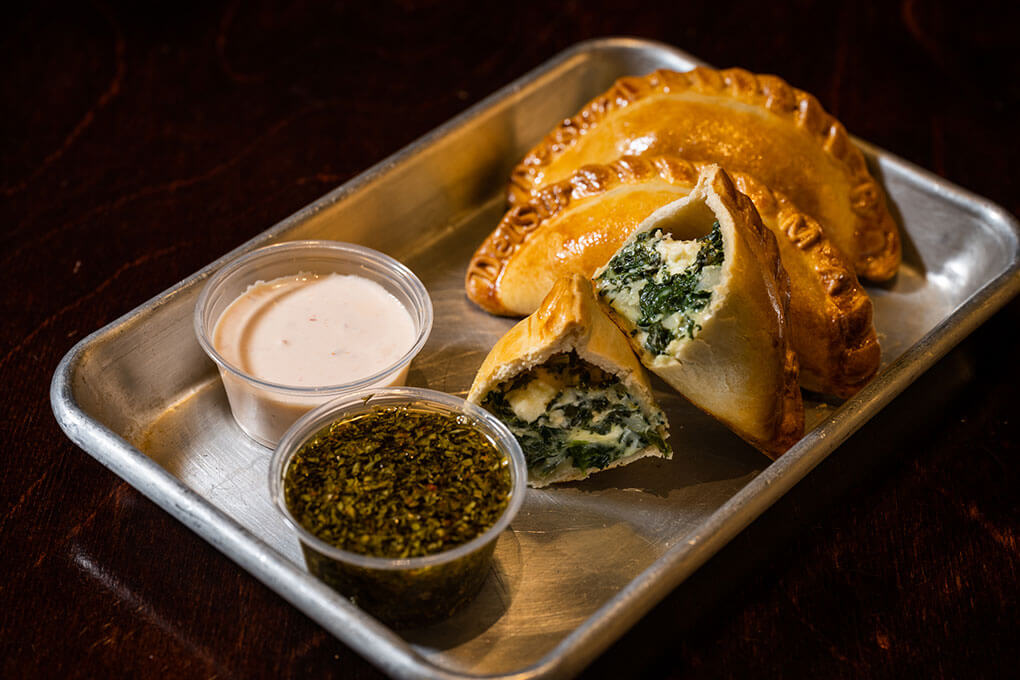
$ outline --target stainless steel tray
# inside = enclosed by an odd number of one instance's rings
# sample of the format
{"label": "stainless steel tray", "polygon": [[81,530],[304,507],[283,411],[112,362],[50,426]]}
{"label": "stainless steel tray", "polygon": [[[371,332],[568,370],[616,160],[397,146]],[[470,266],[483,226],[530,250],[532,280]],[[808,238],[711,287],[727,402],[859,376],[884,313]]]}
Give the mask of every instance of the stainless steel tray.
{"label": "stainless steel tray", "polygon": [[275,241],[321,237],[363,243],[401,259],[423,279],[434,301],[436,320],[432,336],[412,368],[408,383],[464,395],[485,353],[512,322],[484,314],[465,299],[461,283],[469,256],[502,215],[504,182],[513,164],[554,125],[622,76],[664,67],[686,71],[699,61],[665,45],[626,39],[586,42],[569,50],[154,299],[81,341],[62,360],[53,378],[50,400],[62,429],[76,443],[385,672],[403,678],[502,676],[524,678],[573,675],[812,469],[852,433],[1020,289],[1018,222],[998,207],[866,144],[870,164],[886,189],[904,233],[905,262],[894,284],[871,289],[883,354],[883,371],[866,389],[844,404],[808,403],[809,434],[774,464],[660,385],[656,395],[670,417],[675,460],[649,460],[550,490],[531,491],[517,520],[498,542],[494,569],[478,601],[455,619],[427,629],[394,633],[307,574],[296,541],[270,506],[266,485],[269,452],[245,438],[232,421],[216,371],[192,335],[191,313],[203,281],[230,256]]}

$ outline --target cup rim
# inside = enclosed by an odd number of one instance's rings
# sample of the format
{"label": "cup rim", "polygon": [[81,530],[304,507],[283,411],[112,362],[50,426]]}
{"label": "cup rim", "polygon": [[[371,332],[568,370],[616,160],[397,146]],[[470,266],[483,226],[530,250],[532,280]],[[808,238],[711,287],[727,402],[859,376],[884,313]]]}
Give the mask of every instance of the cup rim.
{"label": "cup rim", "polygon": [[[298,396],[317,396],[334,393],[344,393],[372,385],[389,375],[399,371],[416,357],[430,336],[434,318],[432,301],[424,284],[406,265],[383,253],[359,244],[327,240],[295,240],[264,246],[245,253],[225,263],[205,283],[196,302],[193,314],[194,332],[202,349],[221,369],[261,389]],[[347,255],[351,260],[367,261],[391,272],[395,280],[409,284],[412,300],[421,303],[408,310],[412,317],[418,316],[422,321],[415,342],[399,360],[382,370],[351,382],[332,385],[302,387],[264,380],[248,373],[225,359],[214,347],[206,327],[205,310],[214,291],[230,276],[249,263],[280,252],[311,249]]]}
{"label": "cup rim", "polygon": [[[269,492],[274,506],[289,526],[296,531],[299,540],[319,553],[338,562],[374,570],[397,571],[413,570],[445,564],[475,552],[493,541],[507,528],[522,506],[527,487],[527,469],[524,454],[515,436],[501,421],[484,409],[459,397],[427,388],[407,387],[385,387],[364,389],[338,397],[308,412],[291,426],[278,443],[269,465]],[[386,558],[345,551],[324,541],[303,527],[291,514],[286,505],[282,485],[286,466],[298,449],[312,434],[339,417],[367,412],[379,407],[424,404],[451,413],[468,416],[508,459],[511,476],[511,490],[508,504],[494,524],[470,541],[439,553],[407,558]]]}

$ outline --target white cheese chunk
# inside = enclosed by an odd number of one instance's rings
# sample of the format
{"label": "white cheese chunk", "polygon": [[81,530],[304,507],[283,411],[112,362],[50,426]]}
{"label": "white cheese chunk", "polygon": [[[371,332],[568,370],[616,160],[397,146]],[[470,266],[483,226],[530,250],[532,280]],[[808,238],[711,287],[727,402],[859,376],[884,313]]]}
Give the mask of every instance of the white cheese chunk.
{"label": "white cheese chunk", "polygon": [[699,281],[699,288],[703,290],[713,290],[721,283],[722,277],[722,269],[721,265],[712,265],[703,267]]}
{"label": "white cheese chunk", "polygon": [[675,241],[667,236],[656,243],[656,251],[661,255],[666,266],[666,272],[670,275],[681,274],[695,261],[702,245],[696,241]]}
{"label": "white cheese chunk", "polygon": [[526,422],[531,423],[546,411],[548,405],[559,392],[559,388],[540,379],[534,379],[523,387],[512,391],[507,394],[507,400],[516,416]]}

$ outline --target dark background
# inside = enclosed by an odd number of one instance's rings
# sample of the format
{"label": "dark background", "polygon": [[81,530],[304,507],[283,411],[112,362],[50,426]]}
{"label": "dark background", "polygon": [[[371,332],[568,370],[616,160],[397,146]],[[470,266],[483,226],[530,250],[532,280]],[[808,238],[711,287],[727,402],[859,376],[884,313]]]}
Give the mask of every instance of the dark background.
{"label": "dark background", "polygon": [[[790,2],[551,3],[377,2],[353,3],[118,3],[39,3],[7,10],[0,26],[0,285],[3,289],[0,376],[4,449],[0,460],[0,677],[377,677],[372,667],[67,440],[54,421],[46,395],[53,369],[73,344],[572,44],[592,36],[633,35],[666,41],[715,65],[775,73],[813,93],[851,132],[1020,213],[1016,158],[1020,80],[1014,3],[886,2]],[[1013,301],[953,351],[588,668],[590,677],[1004,677],[1016,672],[1018,502],[1018,301]]]}

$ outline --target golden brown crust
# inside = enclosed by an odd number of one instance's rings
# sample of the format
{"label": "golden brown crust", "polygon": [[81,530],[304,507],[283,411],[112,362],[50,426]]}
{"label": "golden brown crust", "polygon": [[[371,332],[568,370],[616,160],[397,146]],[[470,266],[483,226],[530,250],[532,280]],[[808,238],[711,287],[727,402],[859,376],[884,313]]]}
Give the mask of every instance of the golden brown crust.
{"label": "golden brown crust", "polygon": [[748,440],[773,459],[786,451],[804,435],[804,409],[799,384],[799,363],[791,341],[788,317],[790,302],[790,280],[782,262],[777,239],[763,224],[760,216],[751,199],[737,189],[729,175],[719,167],[703,169],[701,175],[728,210],[738,233],[743,231],[747,236],[746,243],[755,253],[764,273],[770,294],[774,290],[773,304],[778,320],[778,331],[775,340],[782,355],[782,376],[777,394],[773,438],[768,440]]}
{"label": "golden brown crust", "polygon": [[[472,403],[481,404],[489,392],[511,378],[543,363],[555,355],[573,351],[582,359],[617,377],[651,422],[662,422],[658,429],[664,440],[669,436],[665,417],[655,403],[647,373],[631,350],[628,341],[596,301],[590,282],[584,277],[576,275],[557,281],[537,311],[514,326],[495,344],[480,366],[467,398]],[[529,471],[529,484],[539,487],[562,481],[582,479],[597,471],[593,469],[584,471],[566,463],[544,477]],[[651,446],[614,462],[609,468],[623,465],[643,457],[665,455],[657,447]]]}
{"label": "golden brown crust", "polygon": [[738,190],[750,198],[765,224],[775,236],[783,264],[790,281],[791,296],[790,315],[791,344],[796,351],[800,365],[800,383],[807,389],[846,398],[855,393],[876,373],[880,364],[881,353],[872,319],[872,302],[843,255],[827,238],[817,221],[801,212],[782,194],[770,190],[751,176],[743,173],[729,173]]}
{"label": "golden brown crust", "polygon": [[[678,112],[677,118],[648,114],[641,122],[654,130],[656,125],[675,126],[645,148],[649,154],[678,153],[692,159],[722,163],[727,169],[748,172],[790,196],[802,208],[820,219],[832,237],[853,263],[858,274],[873,280],[887,280],[895,274],[901,257],[898,230],[887,209],[883,192],[869,172],[863,155],[840,122],[826,112],[814,96],[790,86],[777,76],[755,75],[741,69],[714,70],[701,66],[687,73],[658,70],[645,76],[620,78],[609,91],[591,101],[577,115],[562,122],[518,164],[511,174],[508,196],[511,205],[524,204],[543,185],[555,182],[579,165],[601,161],[634,151],[606,146],[606,152],[557,169],[552,167],[577,147],[590,144],[601,124],[626,109],[641,117],[636,105],[658,98],[685,96],[704,112],[706,106],[714,107],[708,121],[698,121],[689,109]],[[763,127],[777,122],[797,133],[797,138],[812,140],[802,148],[810,158],[788,157],[785,164],[775,161],[790,149],[771,129],[756,135],[748,121]],[[817,188],[795,176],[803,165],[819,165],[839,175],[842,194],[836,201],[827,196],[833,182],[821,182]],[[723,111],[723,103],[735,103],[772,116],[736,120],[737,113]],[[716,135],[729,135],[726,145],[713,148],[706,144]],[[690,127],[703,123],[707,130]]]}
{"label": "golden brown crust", "polygon": [[[593,165],[580,168],[565,181],[538,190],[528,202],[510,209],[496,228],[478,248],[469,263],[465,278],[465,288],[469,298],[489,313],[512,316],[531,313],[548,290],[548,283],[559,276],[541,278],[542,283],[529,295],[525,306],[509,306],[501,287],[502,279],[511,260],[539,228],[543,228],[580,201],[605,194],[622,185],[632,185],[659,179],[669,184],[693,187],[697,180],[699,166],[683,160],[666,156],[648,159],[626,156],[606,165]],[[607,258],[594,257],[580,265],[571,263],[571,270],[588,275],[604,262],[626,236],[614,227],[613,244],[602,250]],[[644,214],[635,216],[629,223],[634,226],[649,213],[650,209]],[[585,249],[585,259],[591,257],[590,249]],[[667,199],[652,208],[665,203]]]}
{"label": "golden brown crust", "polygon": [[[695,337],[671,344],[668,351],[651,352],[626,315],[604,299],[611,316],[621,327],[644,364],[699,408],[720,420],[737,434],[772,458],[782,454],[803,435],[803,406],[798,385],[798,363],[790,342],[788,324],[789,284],[774,235],[763,225],[751,200],[737,190],[725,172],[716,165],[703,167],[698,185],[687,196],[659,208],[637,227],[622,248],[641,233],[660,229],[683,241],[710,232],[713,221],[719,224],[725,255],[707,308],[702,312]],[[594,273],[598,283],[607,265]]]}
{"label": "golden brown crust", "polygon": [[[533,244],[534,257],[520,267],[526,273],[504,282],[503,274],[512,258],[533,238],[537,239],[543,230],[563,228],[563,221],[579,202],[593,201],[619,186],[663,181],[673,187],[674,193],[655,194],[653,209],[691,192],[703,165],[668,156],[621,158],[608,165],[583,167],[566,180],[540,190],[530,202],[512,208],[473,256],[466,275],[467,296],[489,312],[506,315],[532,313],[552,278],[572,271],[590,276],[626,238],[632,228],[652,210],[644,204],[639,207],[648,212],[596,227],[601,239],[581,250],[553,249],[545,241]],[[816,221],[800,212],[791,201],[745,173],[729,173],[739,190],[750,198],[766,226],[774,233],[793,290],[790,311],[792,341],[800,362],[801,384],[809,390],[845,397],[851,396],[878,371],[880,351],[872,321],[872,304],[843,255],[830,242]],[[509,295],[506,287],[531,286],[527,294],[516,291]]]}

